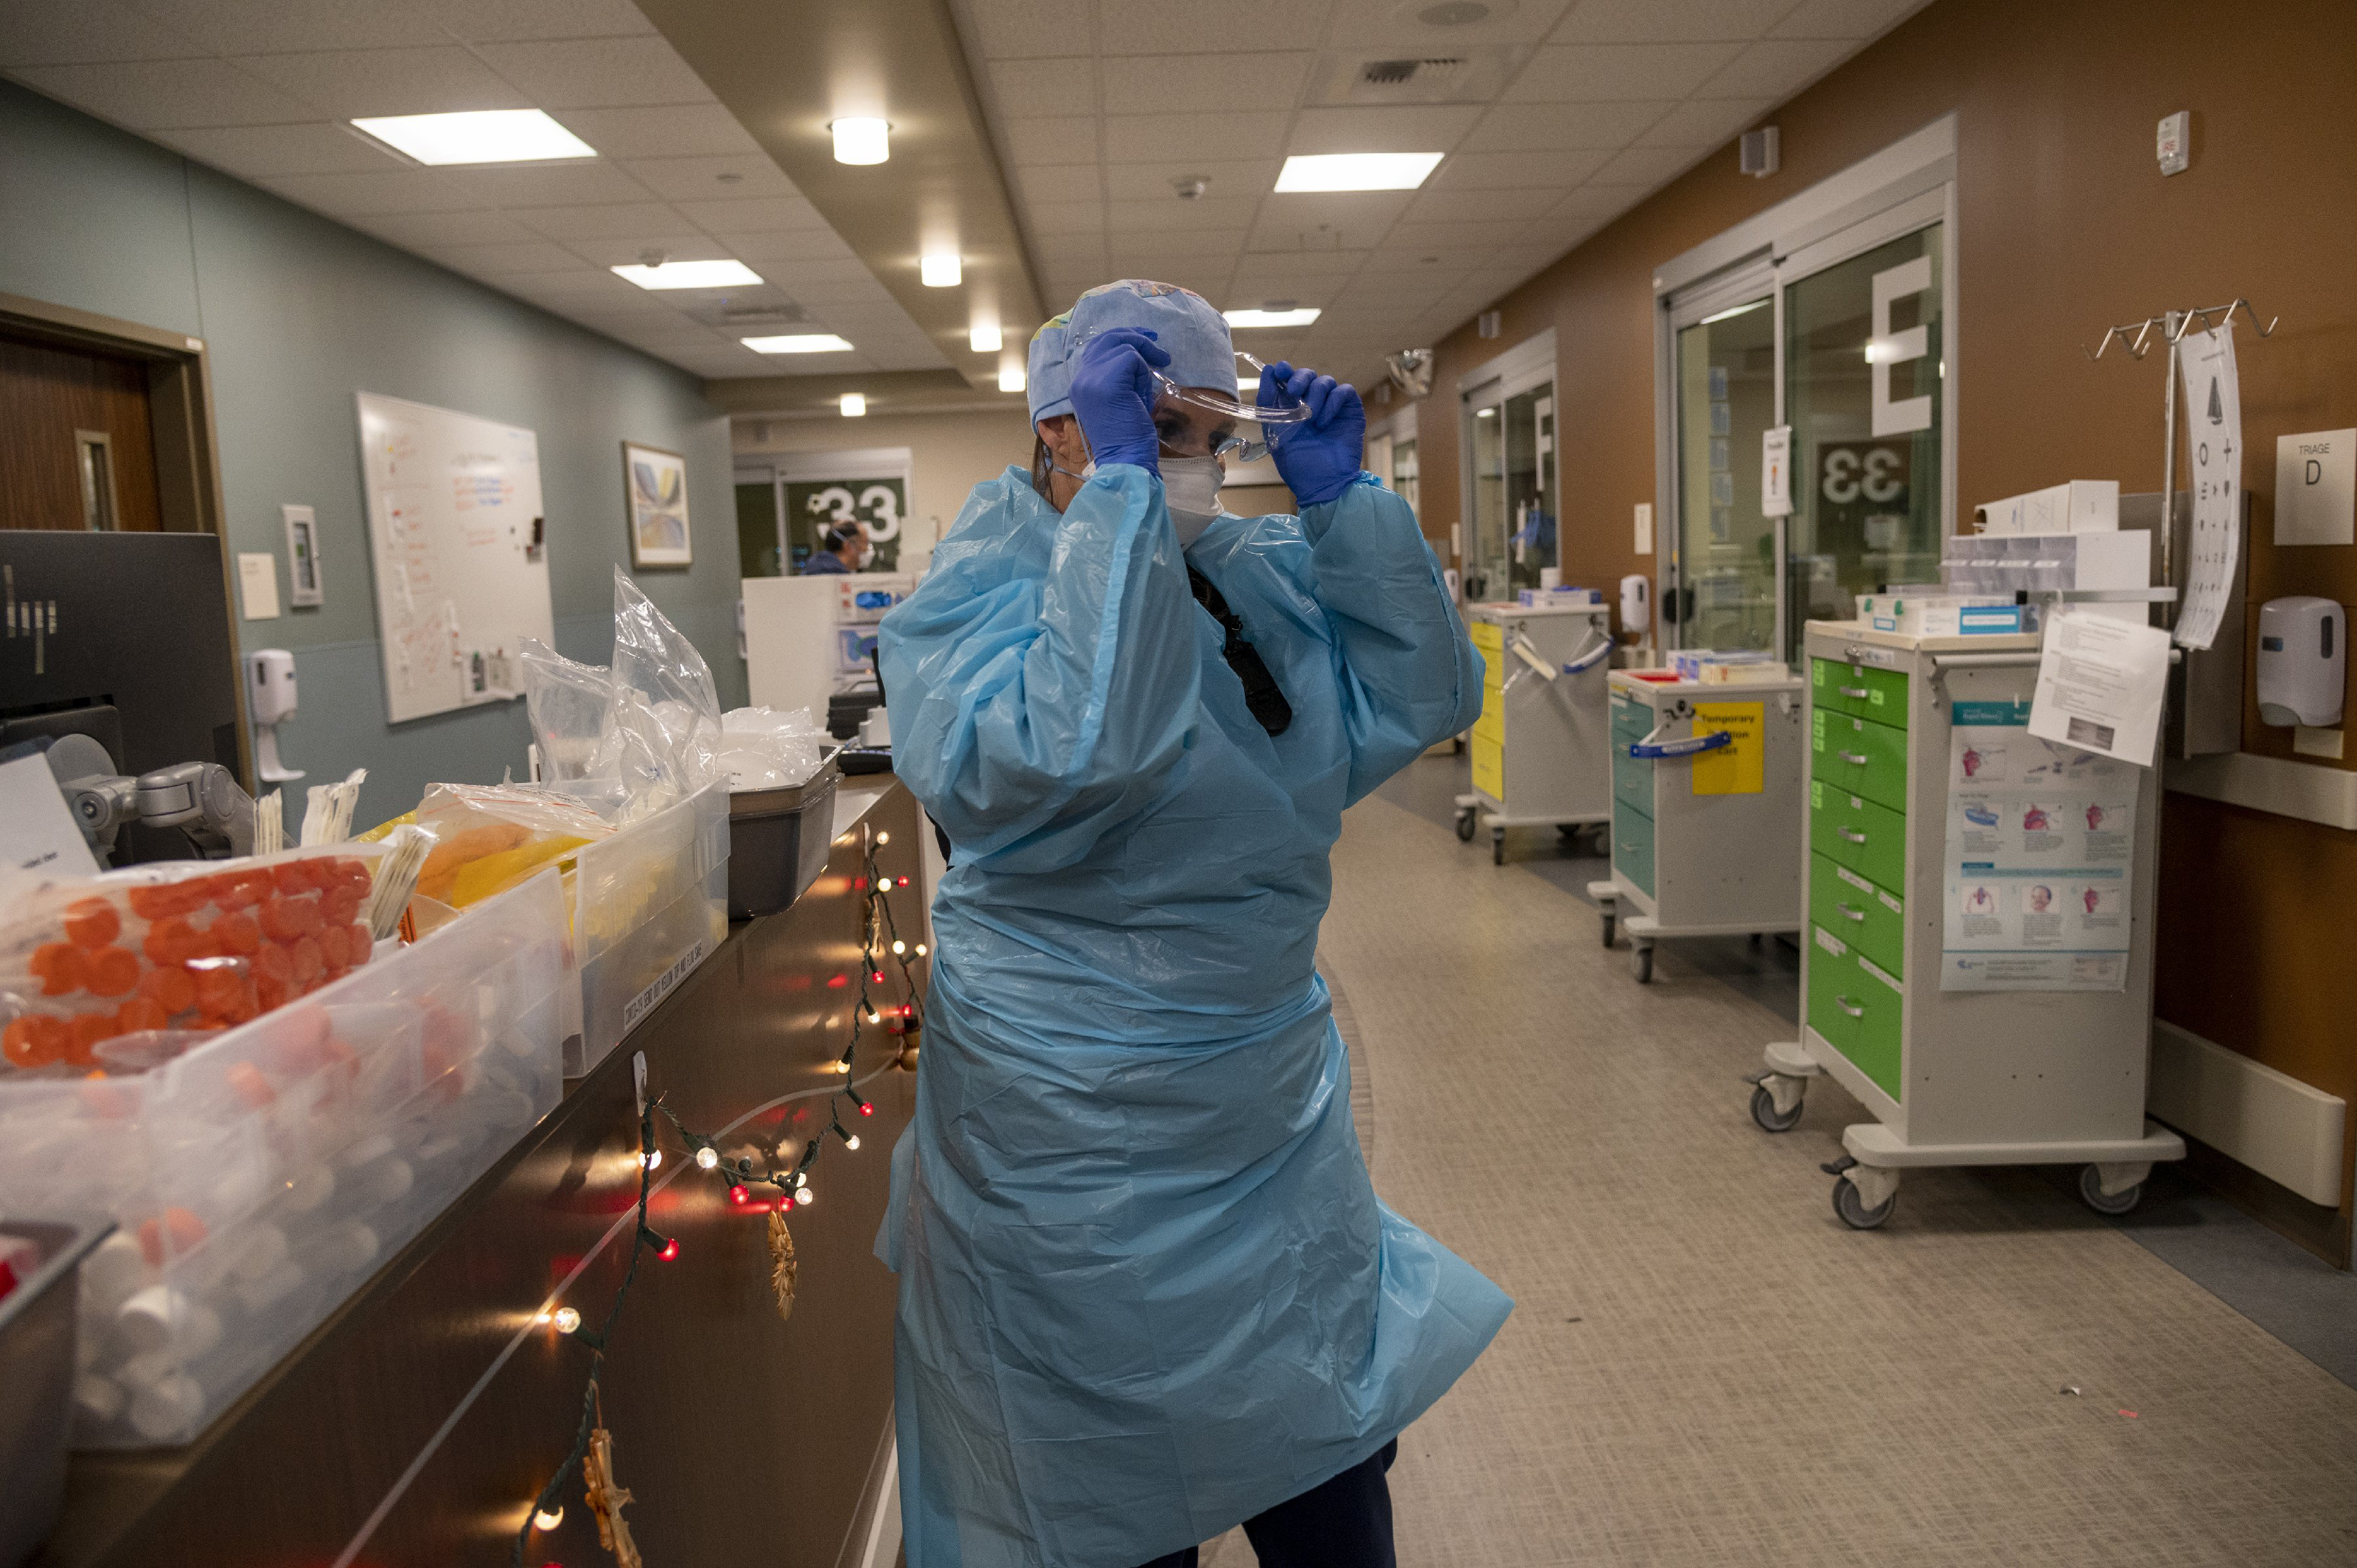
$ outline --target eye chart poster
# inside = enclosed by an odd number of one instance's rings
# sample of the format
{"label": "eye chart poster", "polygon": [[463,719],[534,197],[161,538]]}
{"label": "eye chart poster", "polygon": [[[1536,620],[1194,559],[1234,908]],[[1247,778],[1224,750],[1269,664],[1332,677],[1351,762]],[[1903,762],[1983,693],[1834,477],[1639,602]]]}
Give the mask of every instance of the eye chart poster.
{"label": "eye chart poster", "polygon": [[2119,991],[2125,986],[2129,943],[2135,822],[2139,779],[2136,766],[2033,736],[2029,730],[2029,703],[1956,701],[1953,705],[1945,852],[1945,900],[1941,989],[1944,991]]}
{"label": "eye chart poster", "polygon": [[2175,631],[2175,641],[2186,648],[2206,650],[2213,643],[2232,593],[2239,545],[2243,455],[2238,377],[2230,320],[2212,331],[2187,333],[2178,346],[2185,401],[2186,441],[2190,458],[2191,528],[2184,600]]}

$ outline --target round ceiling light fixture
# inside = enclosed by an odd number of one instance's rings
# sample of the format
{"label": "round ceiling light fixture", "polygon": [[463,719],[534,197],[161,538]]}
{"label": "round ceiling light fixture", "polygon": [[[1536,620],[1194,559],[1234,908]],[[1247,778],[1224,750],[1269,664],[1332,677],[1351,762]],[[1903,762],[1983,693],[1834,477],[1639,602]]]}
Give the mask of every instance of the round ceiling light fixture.
{"label": "round ceiling light fixture", "polygon": [[1515,8],[1514,0],[1439,0],[1436,4],[1411,5],[1415,19],[1425,26],[1443,28],[1468,26],[1485,21],[1501,20]]}

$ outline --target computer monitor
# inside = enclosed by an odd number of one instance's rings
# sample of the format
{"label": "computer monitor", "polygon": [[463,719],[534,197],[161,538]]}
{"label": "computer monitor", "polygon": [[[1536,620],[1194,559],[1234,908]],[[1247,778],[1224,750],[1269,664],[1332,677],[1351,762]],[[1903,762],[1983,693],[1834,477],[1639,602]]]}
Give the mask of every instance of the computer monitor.
{"label": "computer monitor", "polygon": [[[219,538],[206,533],[0,530],[0,746],[46,735],[86,734],[105,748],[118,771],[134,776],[182,762],[219,762],[253,790],[240,742],[239,681]],[[189,849],[180,833],[128,827],[118,860],[186,858]]]}

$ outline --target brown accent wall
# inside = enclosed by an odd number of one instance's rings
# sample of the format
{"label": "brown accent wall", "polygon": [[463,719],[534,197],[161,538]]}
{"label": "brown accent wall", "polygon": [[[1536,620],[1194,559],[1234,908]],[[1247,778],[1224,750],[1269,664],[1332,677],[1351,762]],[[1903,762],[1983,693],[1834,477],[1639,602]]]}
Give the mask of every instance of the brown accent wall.
{"label": "brown accent wall", "polygon": [[[1631,506],[1654,493],[1652,268],[1953,111],[1958,118],[1958,306],[1947,384],[1958,405],[1958,508],[2072,478],[2118,478],[2130,491],[2159,489],[2162,359],[2087,360],[2106,325],[2244,295],[2283,325],[2266,343],[2238,327],[2253,525],[2251,598],[2310,592],[2357,602],[2357,549],[2272,546],[2274,452],[2278,435],[2357,425],[2357,169],[2344,130],[2357,113],[2357,27],[2346,4],[2310,0],[2224,8],[2190,0],[1940,0],[1766,118],[1781,130],[1782,171],[1764,180],[1741,176],[1729,145],[1501,301],[1502,336],[1480,341],[1469,322],[1439,342],[1435,390],[1419,411],[1425,527],[1442,551],[1459,509],[1455,381],[1468,369],[1551,325],[1557,333],[1559,429],[1564,433],[1562,559],[1566,582],[1604,586],[1656,563],[1631,554]],[[2163,828],[2159,1007],[2164,1017],[2357,1102],[2357,834],[2171,795]],[[2192,167],[2165,179],[2155,164],[2156,121],[2180,108],[2192,112]],[[2346,1183],[2340,1212],[2299,1216],[2285,1227],[2346,1263],[2351,1210]],[[2289,732],[2262,727],[2245,712],[2244,750],[2289,757]]]}
{"label": "brown accent wall", "polygon": [[110,435],[118,527],[124,531],[157,531],[161,523],[146,364],[131,359],[0,338],[0,528],[81,530],[84,526],[84,506],[77,461],[76,431],[88,430]]}

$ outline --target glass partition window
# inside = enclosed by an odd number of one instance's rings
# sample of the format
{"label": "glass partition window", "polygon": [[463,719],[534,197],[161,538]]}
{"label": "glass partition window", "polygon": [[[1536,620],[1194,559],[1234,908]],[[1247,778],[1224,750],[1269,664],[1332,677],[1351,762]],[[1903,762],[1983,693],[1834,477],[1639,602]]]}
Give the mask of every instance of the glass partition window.
{"label": "glass partition window", "polygon": [[1774,528],[1761,511],[1761,435],[1775,424],[1775,331],[1771,298],[1764,296],[1723,309],[1677,332],[1676,473],[1680,522],[1677,569],[1683,589],[1681,645],[1693,648],[1767,650],[1776,637]]}
{"label": "glass partition window", "polygon": [[1413,512],[1420,518],[1419,474],[1416,439],[1394,440],[1392,446],[1389,481],[1391,488],[1405,500]]}
{"label": "glass partition window", "polygon": [[1938,583],[1942,553],[1944,260],[1942,226],[1935,223],[1791,284],[1784,301],[1786,409],[1792,434],[1793,511],[1788,543],[1788,657],[1806,619],[1849,618],[1857,595],[1889,585]]}
{"label": "glass partition window", "polygon": [[739,472],[735,487],[740,570],[742,577],[779,576],[784,575],[778,489],[773,474]]}
{"label": "glass partition window", "polygon": [[1556,458],[1551,380],[1501,398],[1494,392],[1472,394],[1471,430],[1473,524],[1465,579],[1465,597],[1471,602],[1512,600],[1519,589],[1539,587],[1541,571],[1558,564],[1555,513]]}

